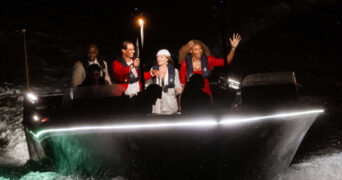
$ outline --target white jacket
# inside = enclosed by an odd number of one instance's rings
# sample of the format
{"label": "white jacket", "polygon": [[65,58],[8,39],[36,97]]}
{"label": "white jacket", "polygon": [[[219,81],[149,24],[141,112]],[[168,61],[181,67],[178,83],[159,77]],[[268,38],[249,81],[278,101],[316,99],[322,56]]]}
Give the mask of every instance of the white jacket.
{"label": "white jacket", "polygon": [[[177,101],[175,88],[176,88],[182,88],[181,85],[179,78],[179,73],[177,69],[175,67],[175,77],[174,82],[175,86],[176,87],[174,88],[169,88],[167,92],[162,91],[162,95],[161,99],[157,99],[156,103],[152,108],[152,113],[161,114],[172,114],[177,113],[178,108],[178,104]],[[168,85],[168,72],[164,78],[164,85]],[[161,85],[161,83],[157,78],[156,83],[156,84]]]}
{"label": "white jacket", "polygon": [[[72,83],[72,87],[76,87],[81,84],[86,77],[86,72],[84,67],[81,61],[78,61],[74,64],[73,68]],[[104,61],[103,60],[105,67],[104,72],[105,70],[105,76],[104,78],[107,85],[111,85],[112,83],[108,73],[108,67],[106,62]],[[102,74],[102,71],[101,72]]]}

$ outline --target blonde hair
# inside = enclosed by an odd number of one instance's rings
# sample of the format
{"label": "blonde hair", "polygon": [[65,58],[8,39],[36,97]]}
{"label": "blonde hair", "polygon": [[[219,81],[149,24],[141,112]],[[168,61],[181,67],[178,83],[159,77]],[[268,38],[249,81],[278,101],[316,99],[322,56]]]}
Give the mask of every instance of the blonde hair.
{"label": "blonde hair", "polygon": [[167,56],[167,60],[168,58],[167,63],[169,63],[174,66],[174,62],[171,56]]}
{"label": "blonde hair", "polygon": [[190,51],[194,45],[198,44],[202,47],[203,53],[204,54],[207,56],[209,56],[211,54],[209,49],[202,41],[198,40],[190,40],[189,42],[181,47],[179,51],[178,58],[180,64],[181,62],[181,61],[185,59],[188,53],[189,55]]}

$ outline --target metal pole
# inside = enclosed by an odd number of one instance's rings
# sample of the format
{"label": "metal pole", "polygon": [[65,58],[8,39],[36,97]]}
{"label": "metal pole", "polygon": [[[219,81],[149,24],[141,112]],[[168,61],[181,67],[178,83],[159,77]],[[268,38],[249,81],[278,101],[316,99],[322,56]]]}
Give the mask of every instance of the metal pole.
{"label": "metal pole", "polygon": [[26,81],[27,89],[30,89],[29,74],[28,59],[27,53],[27,49],[26,34],[26,29],[22,29],[22,31],[24,35],[24,49],[25,65],[26,77]]}

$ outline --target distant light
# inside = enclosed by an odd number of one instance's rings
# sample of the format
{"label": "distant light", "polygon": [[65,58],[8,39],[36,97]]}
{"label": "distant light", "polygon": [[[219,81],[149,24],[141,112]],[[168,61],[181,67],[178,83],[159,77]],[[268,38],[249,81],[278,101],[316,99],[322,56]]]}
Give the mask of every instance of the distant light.
{"label": "distant light", "polygon": [[28,95],[26,95],[28,99],[29,99],[32,104],[33,102],[33,104],[37,102],[38,98],[36,95],[30,92],[28,93],[26,94]]}
{"label": "distant light", "polygon": [[238,124],[243,123],[250,122],[267,119],[276,118],[286,117],[297,116],[308,114],[310,114],[323,113],[324,111],[323,109],[319,109],[317,110],[312,110],[296,112],[285,113],[281,113],[273,115],[265,116],[261,116],[246,118],[227,118],[219,122],[219,124],[226,125]]}
{"label": "distant light", "polygon": [[37,122],[38,121],[40,120],[39,116],[36,114],[34,114],[32,118],[33,118],[33,120]]}
{"label": "distant light", "polygon": [[236,80],[229,78],[228,79],[228,84],[230,88],[236,89],[240,89],[240,82]]}
{"label": "distant light", "polygon": [[228,77],[228,82],[231,82],[236,84],[240,84],[240,82],[236,80],[229,78]]}
{"label": "distant light", "polygon": [[44,118],[40,121],[42,122],[46,122],[49,121],[49,118]]}

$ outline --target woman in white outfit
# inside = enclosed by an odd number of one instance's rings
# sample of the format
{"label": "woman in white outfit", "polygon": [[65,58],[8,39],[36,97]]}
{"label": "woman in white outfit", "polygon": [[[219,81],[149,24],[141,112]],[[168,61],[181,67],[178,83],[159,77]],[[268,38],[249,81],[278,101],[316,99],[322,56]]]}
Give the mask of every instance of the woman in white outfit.
{"label": "woman in white outfit", "polygon": [[157,57],[157,64],[152,67],[152,70],[159,70],[159,71],[156,76],[152,80],[154,84],[159,84],[162,88],[162,94],[161,99],[158,99],[155,105],[153,105],[152,113],[161,114],[172,114],[177,113],[178,107],[178,105],[176,95],[181,93],[182,89],[179,78],[179,74],[178,70],[169,62],[172,62],[171,55],[169,51],[165,49],[160,49],[156,55]]}

